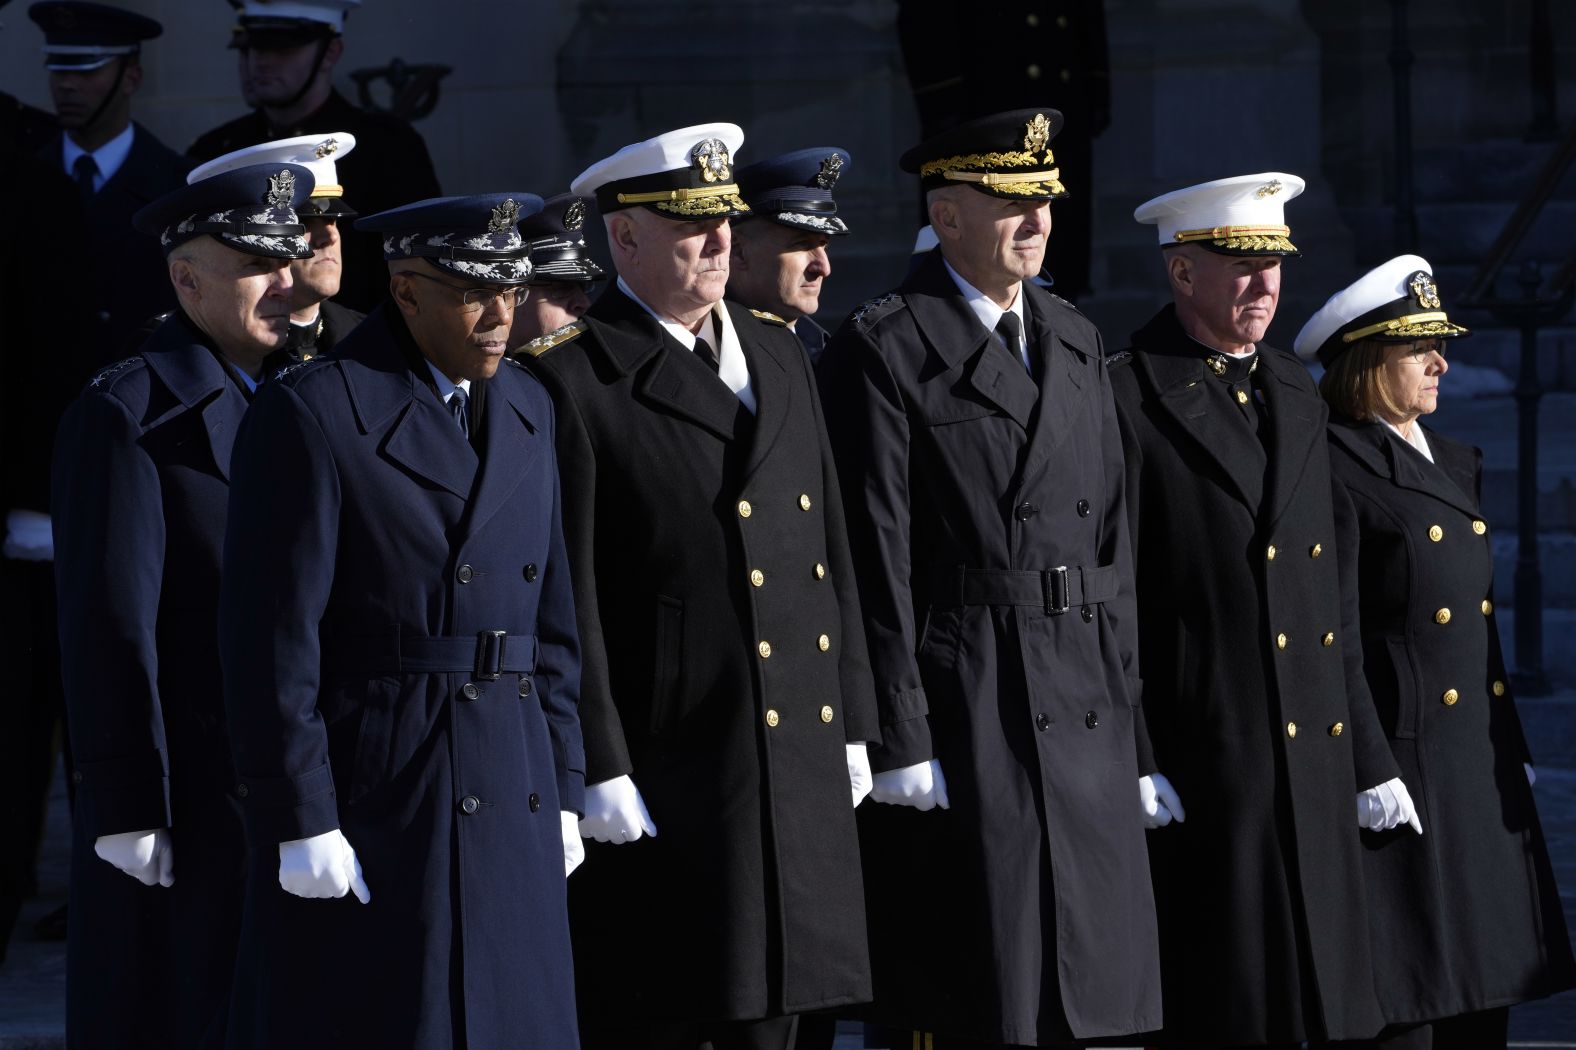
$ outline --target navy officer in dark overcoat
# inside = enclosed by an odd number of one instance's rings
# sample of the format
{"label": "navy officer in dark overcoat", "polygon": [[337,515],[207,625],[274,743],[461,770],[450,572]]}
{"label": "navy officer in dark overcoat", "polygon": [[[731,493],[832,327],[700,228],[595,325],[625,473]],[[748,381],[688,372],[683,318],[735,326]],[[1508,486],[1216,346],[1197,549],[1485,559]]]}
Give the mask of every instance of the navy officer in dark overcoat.
{"label": "navy officer in dark overcoat", "polygon": [[310,254],[296,210],[312,189],[312,175],[296,165],[246,167],[173,191],[137,214],[137,227],[162,247],[180,308],[153,333],[139,354],[99,373],[68,411],[60,426],[53,473],[53,518],[63,675],[76,787],[67,974],[67,1033],[75,1046],[220,1046],[241,915],[246,851],[222,708],[216,616],[233,444],[267,356],[283,344],[289,322],[290,260]]}
{"label": "navy officer in dark overcoat", "polygon": [[522,309],[517,310],[510,336],[510,349],[535,355],[575,332],[574,323],[589,309],[594,291],[606,274],[592,257],[585,240],[585,223],[593,216],[587,199],[568,192],[547,199],[541,212],[522,221],[521,234],[530,244],[532,269],[529,298]]}
{"label": "navy officer in dark overcoat", "polygon": [[359,220],[383,239],[391,297],[330,354],[290,367],[268,382],[237,438],[219,623],[231,735],[252,857],[230,1041],[232,1047],[514,1048],[573,1050],[577,1045],[564,878],[583,855],[577,830],[585,770],[578,717],[579,650],[560,508],[553,406],[539,383],[505,356],[507,331],[529,275],[528,250],[515,224],[542,203],[531,193],[426,200]]}

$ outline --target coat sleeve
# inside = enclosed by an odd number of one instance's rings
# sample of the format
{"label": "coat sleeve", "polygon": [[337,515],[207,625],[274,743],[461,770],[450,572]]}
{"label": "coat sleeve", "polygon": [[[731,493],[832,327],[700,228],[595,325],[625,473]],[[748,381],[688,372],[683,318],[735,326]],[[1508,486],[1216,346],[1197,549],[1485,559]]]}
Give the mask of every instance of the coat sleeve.
{"label": "coat sleeve", "polygon": [[[1505,663],[1502,642],[1497,622],[1497,612],[1491,611],[1488,617],[1488,674],[1491,680],[1504,683],[1506,692],[1503,698],[1496,698],[1496,702],[1510,701],[1510,711],[1515,712],[1511,680]],[[1503,719],[1510,737],[1509,743],[1524,764],[1533,765],[1533,758],[1519,717]],[[1472,451],[1472,493],[1476,506],[1482,508],[1482,450],[1474,447]],[[1491,608],[1497,608],[1491,586],[1490,593],[1484,596],[1491,603]]]}
{"label": "coat sleeve", "polygon": [[319,627],[334,578],[341,493],[330,440],[292,388],[276,381],[264,387],[244,418],[235,443],[220,595],[219,628],[225,704],[247,826],[254,849],[324,833],[339,827],[336,796],[329,763],[326,730],[317,705],[321,677]]}
{"label": "coat sleeve", "polygon": [[[1364,670],[1359,590],[1361,538],[1360,522],[1350,493],[1331,466],[1331,482],[1341,617],[1342,655],[1347,692],[1348,719],[1351,733],[1356,791],[1363,791],[1400,776],[1400,771],[1382,727]],[[1331,456],[1343,454],[1332,448]]]}
{"label": "coat sleeve", "polygon": [[581,651],[575,617],[575,602],[562,517],[561,477],[555,461],[551,468],[553,496],[548,555],[542,575],[543,583],[536,624],[539,653],[535,681],[553,745],[560,808],[583,815],[586,760],[579,715]]}
{"label": "coat sleeve", "polygon": [[53,472],[53,516],[62,678],[77,787],[73,817],[92,839],[108,834],[164,828],[171,825],[168,762],[158,683],[156,631],[166,539],[161,486],[156,466],[140,444],[141,428],[120,399],[90,389],[75,402],[61,421]]}
{"label": "coat sleeve", "polygon": [[855,323],[844,324],[823,355],[823,393],[851,535],[851,546],[880,723],[881,745],[871,756],[873,770],[880,772],[924,762],[934,757],[926,697],[916,658],[917,642],[911,588],[908,419],[901,394],[884,358]]}

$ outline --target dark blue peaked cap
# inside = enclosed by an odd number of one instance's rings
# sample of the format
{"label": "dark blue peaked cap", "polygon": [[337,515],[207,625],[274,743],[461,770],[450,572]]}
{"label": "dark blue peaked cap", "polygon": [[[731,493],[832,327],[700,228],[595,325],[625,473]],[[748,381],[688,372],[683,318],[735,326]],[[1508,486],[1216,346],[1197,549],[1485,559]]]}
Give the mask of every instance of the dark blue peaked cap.
{"label": "dark blue peaked cap", "polygon": [[520,232],[529,245],[533,283],[592,283],[605,275],[602,269],[590,256],[584,237],[584,228],[589,212],[588,199],[569,193],[547,198],[541,211],[520,222]]}
{"label": "dark blue peaked cap", "polygon": [[158,236],[166,255],[177,246],[202,235],[212,235],[232,249],[248,254],[279,258],[307,258],[313,254],[297,211],[308,200],[315,183],[311,171],[302,165],[273,163],[233,169],[176,189],[142,208],[133,217],[133,225],[139,231]]}
{"label": "dark blue peaked cap", "polygon": [[532,193],[495,193],[427,199],[357,219],[355,229],[382,234],[385,261],[421,257],[443,270],[461,278],[499,284],[521,284],[531,278],[530,248],[519,231],[520,221],[542,211],[543,199]]}
{"label": "dark blue peaked cap", "polygon": [[158,21],[119,7],[79,0],[45,0],[29,6],[28,15],[43,31],[45,38],[46,67],[53,70],[71,70],[88,71],[99,68],[117,57],[139,53],[141,42],[161,36],[164,27]]}
{"label": "dark blue peaked cap", "polygon": [[837,206],[833,198],[833,188],[852,163],[847,151],[837,147],[814,147],[774,156],[737,170],[736,181],[752,215],[771,219],[781,224],[835,236],[849,232],[846,223],[836,216]]}

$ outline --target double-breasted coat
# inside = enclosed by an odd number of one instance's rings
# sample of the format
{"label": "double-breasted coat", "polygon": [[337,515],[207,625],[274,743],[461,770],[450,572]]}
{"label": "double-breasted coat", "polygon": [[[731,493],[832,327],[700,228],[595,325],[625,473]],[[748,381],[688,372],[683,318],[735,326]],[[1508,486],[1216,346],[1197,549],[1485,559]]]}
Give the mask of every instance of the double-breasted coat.
{"label": "double-breasted coat", "polygon": [[[471,392],[473,446],[451,418],[400,315],[382,307],[327,356],[287,369],[263,387],[237,439],[219,618],[226,701],[253,858],[232,1016],[231,1046],[570,1048],[577,1046],[559,812],[583,805],[583,758],[577,717],[578,647],[559,507],[551,404],[538,383],[512,362]],[[279,888],[277,844],[339,827],[357,853],[372,901],[298,899]]]}
{"label": "double-breasted coat", "polygon": [[922,812],[891,806],[872,806],[861,816],[876,984],[875,1017],[889,1023],[994,1042],[1030,1045],[1153,1029],[1159,1022],[1156,934],[1138,796],[1141,726],[1122,458],[1099,332],[1074,309],[1038,287],[1023,284],[1034,376],[980,324],[934,252],[896,293],[865,305],[832,337],[819,368],[852,525],[884,746],[872,759],[877,771],[940,759],[951,810]]}
{"label": "double-breasted coat", "polygon": [[1363,668],[1381,724],[1424,827],[1422,837],[1407,830],[1362,834],[1377,987],[1387,1023],[1419,1022],[1514,1004],[1571,987],[1576,970],[1546,847],[1523,764],[1532,761],[1511,694],[1494,617],[1491,537],[1480,508],[1481,452],[1424,428],[1433,463],[1381,425],[1334,418],[1329,428],[1339,552],[1349,580],[1345,592],[1359,610]]}
{"label": "double-breasted coat", "polygon": [[1187,820],[1148,833],[1161,941],[1166,1034],[1179,1041],[1253,1044],[1372,1036],[1381,1025],[1372,985],[1354,795],[1397,776],[1352,655],[1357,639],[1341,612],[1324,404],[1302,364],[1261,344],[1252,375],[1218,377],[1205,363],[1211,351],[1186,336],[1169,305],[1139,332],[1111,371],[1125,455],[1136,574],[1143,698],[1156,766],[1177,789]]}
{"label": "double-breasted coat", "polygon": [[[165,321],[136,356],[99,373],[66,412],[58,432],[52,494],[62,664],[75,784],[67,986],[68,1034],[74,1046],[214,1046],[220,1041],[241,915],[245,846],[218,685],[220,670],[216,617],[233,443],[249,399],[244,386],[203,335],[179,311]],[[102,835],[170,827],[176,879],[172,888],[146,887],[94,856],[94,841]]]}
{"label": "double-breasted coat", "polygon": [[586,331],[533,360],[558,405],[560,462],[585,661],[583,703],[589,783],[629,774],[647,804],[659,834],[623,845],[588,844],[588,859],[571,884],[571,910],[583,1011],[616,1010],[619,1017],[744,1020],[866,1001],[869,983],[858,851],[845,744],[878,738],[841,500],[808,359],[792,332],[726,303],[758,404],[753,416],[719,377],[615,286],[581,319]]}

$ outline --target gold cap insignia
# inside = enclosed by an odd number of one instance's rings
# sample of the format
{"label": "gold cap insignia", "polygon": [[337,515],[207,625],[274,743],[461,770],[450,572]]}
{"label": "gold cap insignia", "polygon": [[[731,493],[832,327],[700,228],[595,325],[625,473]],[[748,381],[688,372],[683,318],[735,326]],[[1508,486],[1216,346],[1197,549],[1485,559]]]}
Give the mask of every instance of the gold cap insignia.
{"label": "gold cap insignia", "polygon": [[1050,137],[1050,127],[1048,119],[1043,113],[1037,113],[1032,120],[1027,122],[1024,140],[1024,149],[1033,152],[1037,152],[1047,148]]}
{"label": "gold cap insignia", "polygon": [[1424,271],[1417,271],[1410,279],[1408,287],[1417,300],[1420,306],[1428,310],[1440,309],[1441,303],[1436,286],[1430,274]]}
{"label": "gold cap insignia", "polygon": [[1255,197],[1261,199],[1272,197],[1280,193],[1284,187],[1282,183],[1278,180],[1274,180],[1261,186],[1255,191]]}
{"label": "gold cap insignia", "polygon": [[832,190],[840,176],[843,162],[840,154],[834,153],[827,156],[821,163],[819,171],[815,178],[816,185],[821,189]]}
{"label": "gold cap insignia", "polygon": [[269,188],[263,202],[274,208],[287,208],[291,205],[294,193],[295,177],[289,169],[281,169],[279,173],[269,178]]}
{"label": "gold cap insignia", "polygon": [[519,204],[512,198],[508,198],[499,205],[492,209],[487,228],[489,233],[505,233],[518,222]]}
{"label": "gold cap insignia", "polygon": [[323,159],[332,155],[338,151],[339,147],[337,140],[330,138],[317,146],[314,150],[314,155],[319,159]]}
{"label": "gold cap insignia", "polygon": [[581,229],[584,223],[585,215],[585,203],[581,198],[571,201],[565,211],[563,223],[565,230],[574,231]]}
{"label": "gold cap insignia", "polygon": [[730,158],[726,145],[718,139],[708,139],[699,143],[692,149],[691,156],[699,171],[702,181],[708,183],[727,182],[731,177]]}

